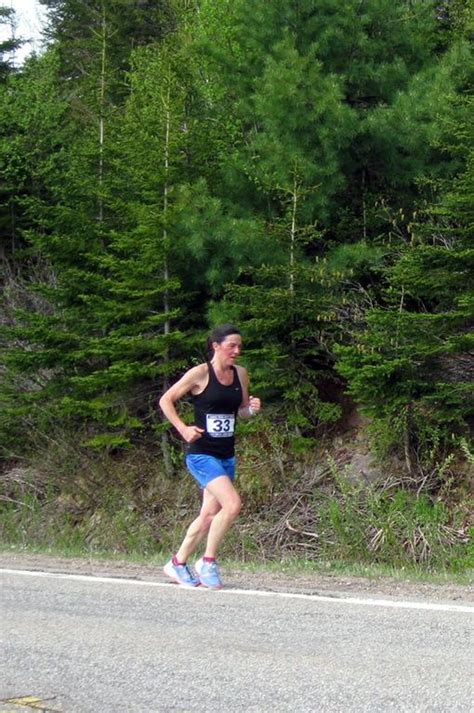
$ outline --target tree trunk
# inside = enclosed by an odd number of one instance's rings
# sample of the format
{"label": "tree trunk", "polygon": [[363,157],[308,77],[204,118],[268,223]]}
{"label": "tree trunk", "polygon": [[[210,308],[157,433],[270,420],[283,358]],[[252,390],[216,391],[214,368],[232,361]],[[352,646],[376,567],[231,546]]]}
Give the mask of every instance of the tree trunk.
{"label": "tree trunk", "polygon": [[104,146],[105,124],[105,113],[104,109],[105,99],[106,77],[106,17],[104,4],[102,4],[101,42],[101,69],[99,87],[99,183],[98,206],[98,220],[103,222],[103,194],[104,164],[103,158]]}
{"label": "tree trunk", "polygon": [[[166,96],[165,107],[164,106],[166,119],[165,130],[164,163],[165,173],[165,178],[163,192],[163,232],[162,236],[163,240],[164,252],[163,277],[165,288],[163,299],[163,306],[165,315],[169,315],[170,310],[169,297],[169,291],[167,285],[169,278],[168,252],[167,247],[168,237],[167,230],[168,194],[169,188],[168,184],[169,164],[170,130],[171,117],[170,116],[170,88],[168,87]],[[162,435],[162,450],[164,461],[165,471],[167,476],[171,477],[174,471],[171,456],[168,433],[165,430]],[[167,317],[164,323],[164,332],[165,336],[170,335],[170,319]],[[163,390],[166,391],[169,387],[168,377],[164,378]],[[168,362],[168,349],[167,347],[163,358]]]}
{"label": "tree trunk", "polygon": [[290,241],[290,281],[289,285],[292,296],[294,292],[294,281],[295,259],[296,235],[296,218],[298,194],[297,193],[297,186],[296,175],[294,179],[292,195],[292,211],[291,218]]}

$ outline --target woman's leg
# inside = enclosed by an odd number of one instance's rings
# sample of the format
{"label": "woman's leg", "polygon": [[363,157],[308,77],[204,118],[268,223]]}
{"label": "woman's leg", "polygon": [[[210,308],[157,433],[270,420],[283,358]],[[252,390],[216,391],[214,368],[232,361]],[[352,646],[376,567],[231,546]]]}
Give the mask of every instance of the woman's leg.
{"label": "woman's leg", "polygon": [[241,499],[229,477],[223,475],[212,480],[205,488],[212,498],[212,502],[219,504],[219,509],[214,515],[211,520],[204,557],[212,558],[216,558],[219,546],[227,531],[228,531],[239,514],[241,509]]}
{"label": "woman's leg", "polygon": [[219,502],[206,487],[203,491],[203,498],[201,510],[197,518],[192,522],[187,531],[184,539],[176,555],[178,562],[185,563],[194,552],[208,532],[214,518],[221,508]]}

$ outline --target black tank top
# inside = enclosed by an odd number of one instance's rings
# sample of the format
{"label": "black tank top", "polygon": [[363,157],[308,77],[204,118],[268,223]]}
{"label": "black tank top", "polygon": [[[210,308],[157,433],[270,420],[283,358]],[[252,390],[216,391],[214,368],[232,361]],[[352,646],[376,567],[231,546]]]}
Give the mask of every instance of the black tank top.
{"label": "black tank top", "polygon": [[238,409],[242,402],[242,389],[237,370],[233,365],[233,382],[229,385],[225,385],[219,382],[216,376],[212,365],[208,362],[209,380],[204,391],[193,397],[195,425],[205,430],[202,437],[188,445],[188,453],[195,454],[204,454],[223,459],[232,457],[234,453],[234,446],[235,440],[234,435]]}

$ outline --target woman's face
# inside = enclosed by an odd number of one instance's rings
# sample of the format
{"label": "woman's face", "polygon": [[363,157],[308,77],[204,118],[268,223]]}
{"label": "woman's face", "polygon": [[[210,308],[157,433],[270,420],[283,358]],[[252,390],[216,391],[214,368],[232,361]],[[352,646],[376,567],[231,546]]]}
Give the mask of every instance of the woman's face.
{"label": "woman's face", "polygon": [[242,351],[242,340],[241,335],[237,334],[229,335],[221,342],[213,342],[214,353],[218,358],[219,360],[223,361],[224,365],[230,365],[234,363]]}

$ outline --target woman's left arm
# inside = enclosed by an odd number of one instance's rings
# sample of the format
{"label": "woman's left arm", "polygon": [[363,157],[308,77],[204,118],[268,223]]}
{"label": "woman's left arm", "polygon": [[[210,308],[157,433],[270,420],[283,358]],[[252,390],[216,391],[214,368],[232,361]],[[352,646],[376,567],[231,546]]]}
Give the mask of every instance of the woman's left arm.
{"label": "woman's left arm", "polygon": [[261,410],[261,401],[259,398],[249,394],[249,379],[247,371],[244,367],[238,366],[238,373],[242,388],[242,402],[237,414],[241,418],[249,418],[253,416]]}

